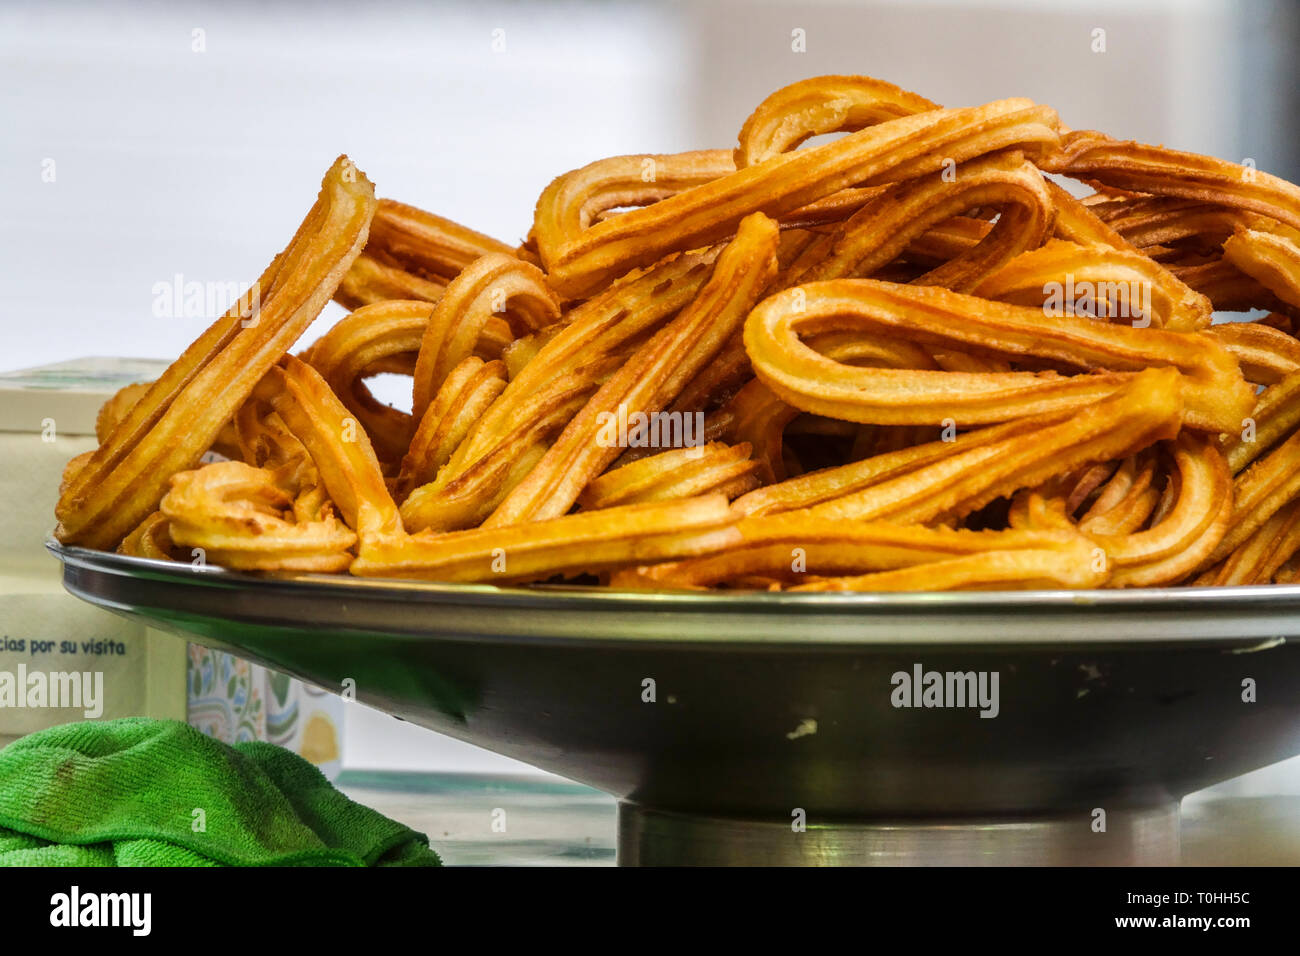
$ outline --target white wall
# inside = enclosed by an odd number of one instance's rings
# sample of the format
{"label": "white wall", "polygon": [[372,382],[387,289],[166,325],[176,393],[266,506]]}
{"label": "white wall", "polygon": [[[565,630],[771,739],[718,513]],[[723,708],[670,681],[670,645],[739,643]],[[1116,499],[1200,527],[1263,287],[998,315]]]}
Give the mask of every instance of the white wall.
{"label": "white wall", "polygon": [[[251,281],[287,240],[315,197],[321,176],[335,156],[346,151],[385,195],[438,211],[514,243],[527,233],[536,196],[551,177],[598,155],[686,145],[683,56],[672,20],[635,5],[476,3],[446,5],[288,4],[267,13],[265,4],[19,4],[0,6],[0,121],[5,147],[0,154],[0,201],[6,227],[0,234],[0,317],[4,330],[2,365],[10,368],[89,354],[176,355],[206,324],[205,318],[153,318],[153,285],[179,274],[203,282]],[[54,159],[56,180],[41,181],[45,159]],[[505,52],[492,50],[495,30],[504,30]],[[202,29],[206,51],[193,52],[195,29]]]}

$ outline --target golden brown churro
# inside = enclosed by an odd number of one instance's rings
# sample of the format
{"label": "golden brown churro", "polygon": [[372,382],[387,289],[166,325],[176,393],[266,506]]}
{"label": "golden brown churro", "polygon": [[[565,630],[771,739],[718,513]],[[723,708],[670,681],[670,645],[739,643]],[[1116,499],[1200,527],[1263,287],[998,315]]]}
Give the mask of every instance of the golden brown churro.
{"label": "golden brown churro", "polygon": [[285,251],[279,255],[254,287],[224,316],[216,321],[150,388],[119,423],[91,459],[62,490],[56,513],[59,520],[58,538],[65,543],[111,549],[157,507],[173,474],[195,465],[265,372],[289,349],[326,304],[364,243],[375,206],[371,184],[346,157],[340,157],[326,174],[317,202]]}
{"label": "golden brown churro", "polygon": [[[912,287],[870,280],[835,280],[802,286],[768,298],[753,311],[746,323],[746,345],[758,377],[788,403],[805,411],[856,421],[886,424],[937,424],[950,417],[958,425],[994,422],[1060,408],[1081,407],[1110,394],[1135,371],[1154,365],[1169,365],[1181,370],[1189,426],[1222,431],[1235,427],[1253,405],[1253,394],[1232,357],[1211,337],[1101,323],[1073,315],[1044,320],[1041,310],[1010,306],[931,287]],[[1010,358],[1032,356],[1100,374],[1064,376],[1051,372],[966,373],[922,370],[867,369],[845,366],[817,353],[801,341],[802,334],[870,330],[904,337],[921,344]]]}
{"label": "golden brown churro", "polygon": [[738,330],[759,294],[775,272],[777,225],[759,212],[742,221],[735,238],[718,257],[710,277],[689,307],[636,351],[576,415],[550,449],[485,522],[487,528],[564,515],[576,501],[585,486],[619,456],[622,442],[604,440],[608,427],[633,414],[652,416],[664,409],[691,378],[715,357],[729,337]]}
{"label": "golden brown churro", "polygon": [[[245,298],[210,328],[154,383],[123,388],[100,411],[97,449],[68,463],[57,509],[61,541],[157,560],[197,561],[255,572],[314,571],[480,583],[599,581],[617,588],[831,591],[1209,586],[1300,582],[1300,188],[1251,167],[1062,127],[1053,109],[1022,98],[952,109],[871,77],[826,75],[776,90],[743,122],[735,148],[604,158],[554,179],[538,199],[529,235],[516,247],[412,206],[381,199],[346,158],[335,162],[306,221]],[[331,296],[352,311],[296,357],[289,351]],[[381,402],[373,378],[410,377],[410,410]],[[1214,310],[1270,313],[1212,325]],[[1083,191],[1046,178],[1046,172],[1080,180]]]}
{"label": "golden brown churro", "polygon": [[[851,133],[827,145],[782,154],[650,205],[576,231],[551,227],[560,217],[541,218],[534,224],[539,250],[552,285],[564,295],[584,295],[632,268],[649,264],[673,251],[695,248],[729,238],[745,216],[758,211],[775,218],[849,186],[890,182],[940,171],[946,162],[962,162],[1001,149],[1017,147],[1036,154],[1058,145],[1055,112],[1025,99],[1011,99],[962,110],[941,110],[899,118]],[[566,184],[563,176],[544,191],[539,210],[556,204]]]}

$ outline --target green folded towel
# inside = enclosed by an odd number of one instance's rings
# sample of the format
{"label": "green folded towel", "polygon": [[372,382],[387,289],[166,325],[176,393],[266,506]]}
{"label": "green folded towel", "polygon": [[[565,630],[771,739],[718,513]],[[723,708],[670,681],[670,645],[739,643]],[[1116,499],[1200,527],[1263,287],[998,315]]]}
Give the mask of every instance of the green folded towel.
{"label": "green folded towel", "polygon": [[277,866],[429,866],[441,863],[423,835],[341,795],[312,764],[284,748],[261,742],[224,745],[182,722],[137,718],[64,724],[23,737],[0,750],[0,866]]}

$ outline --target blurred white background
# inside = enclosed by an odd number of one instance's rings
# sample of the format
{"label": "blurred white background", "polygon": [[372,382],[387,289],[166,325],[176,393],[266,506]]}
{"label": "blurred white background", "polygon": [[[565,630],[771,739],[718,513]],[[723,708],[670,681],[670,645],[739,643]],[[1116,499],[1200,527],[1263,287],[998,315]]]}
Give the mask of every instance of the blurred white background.
{"label": "blurred white background", "polygon": [[[152,307],[159,282],[250,282],[288,238],[313,199],[322,172],[343,151],[390,196],[430,209],[514,243],[525,236],[537,193],[554,175],[604,155],[730,145],[750,108],[782,83],[821,73],[869,73],[953,106],[1024,94],[1057,107],[1065,124],[1241,159],[1293,179],[1300,178],[1296,113],[1297,5],[1286,0],[906,2],[474,3],[7,3],[0,7],[0,128],[0,200],[5,227],[0,233],[0,368],[16,368],[87,355],[174,357],[213,317],[157,318]],[[345,752],[347,766],[517,771],[522,766],[358,707],[350,712]],[[313,333],[342,314],[331,305]]]}

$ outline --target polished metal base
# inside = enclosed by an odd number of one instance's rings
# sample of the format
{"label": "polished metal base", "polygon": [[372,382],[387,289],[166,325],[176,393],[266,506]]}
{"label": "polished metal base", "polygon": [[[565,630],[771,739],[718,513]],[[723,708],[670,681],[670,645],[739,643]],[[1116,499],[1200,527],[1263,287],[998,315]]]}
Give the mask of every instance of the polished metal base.
{"label": "polished metal base", "polygon": [[[1190,792],[1300,753],[1300,586],[935,594],[647,593],[596,589],[508,588],[324,576],[268,577],[56,546],[68,590],[94,604],[286,673],[402,718],[602,790],[624,802],[620,858],[625,863],[1170,863],[1177,859],[1177,800]],[[900,700],[894,694],[897,677],[926,672],[997,676],[997,711]],[[1092,832],[1092,809],[1106,809],[1106,832]],[[807,811],[805,832],[790,829],[795,808]]]}
{"label": "polished metal base", "polygon": [[823,821],[811,817],[802,831],[783,821],[712,817],[651,810],[626,802],[619,805],[618,864],[626,866],[686,865],[713,866],[885,866],[908,865],[993,866],[1175,866],[1179,860],[1179,809],[1177,803],[1137,809],[1107,809],[1104,832],[1094,831],[1093,814],[1085,812],[1047,816],[881,822]]}

